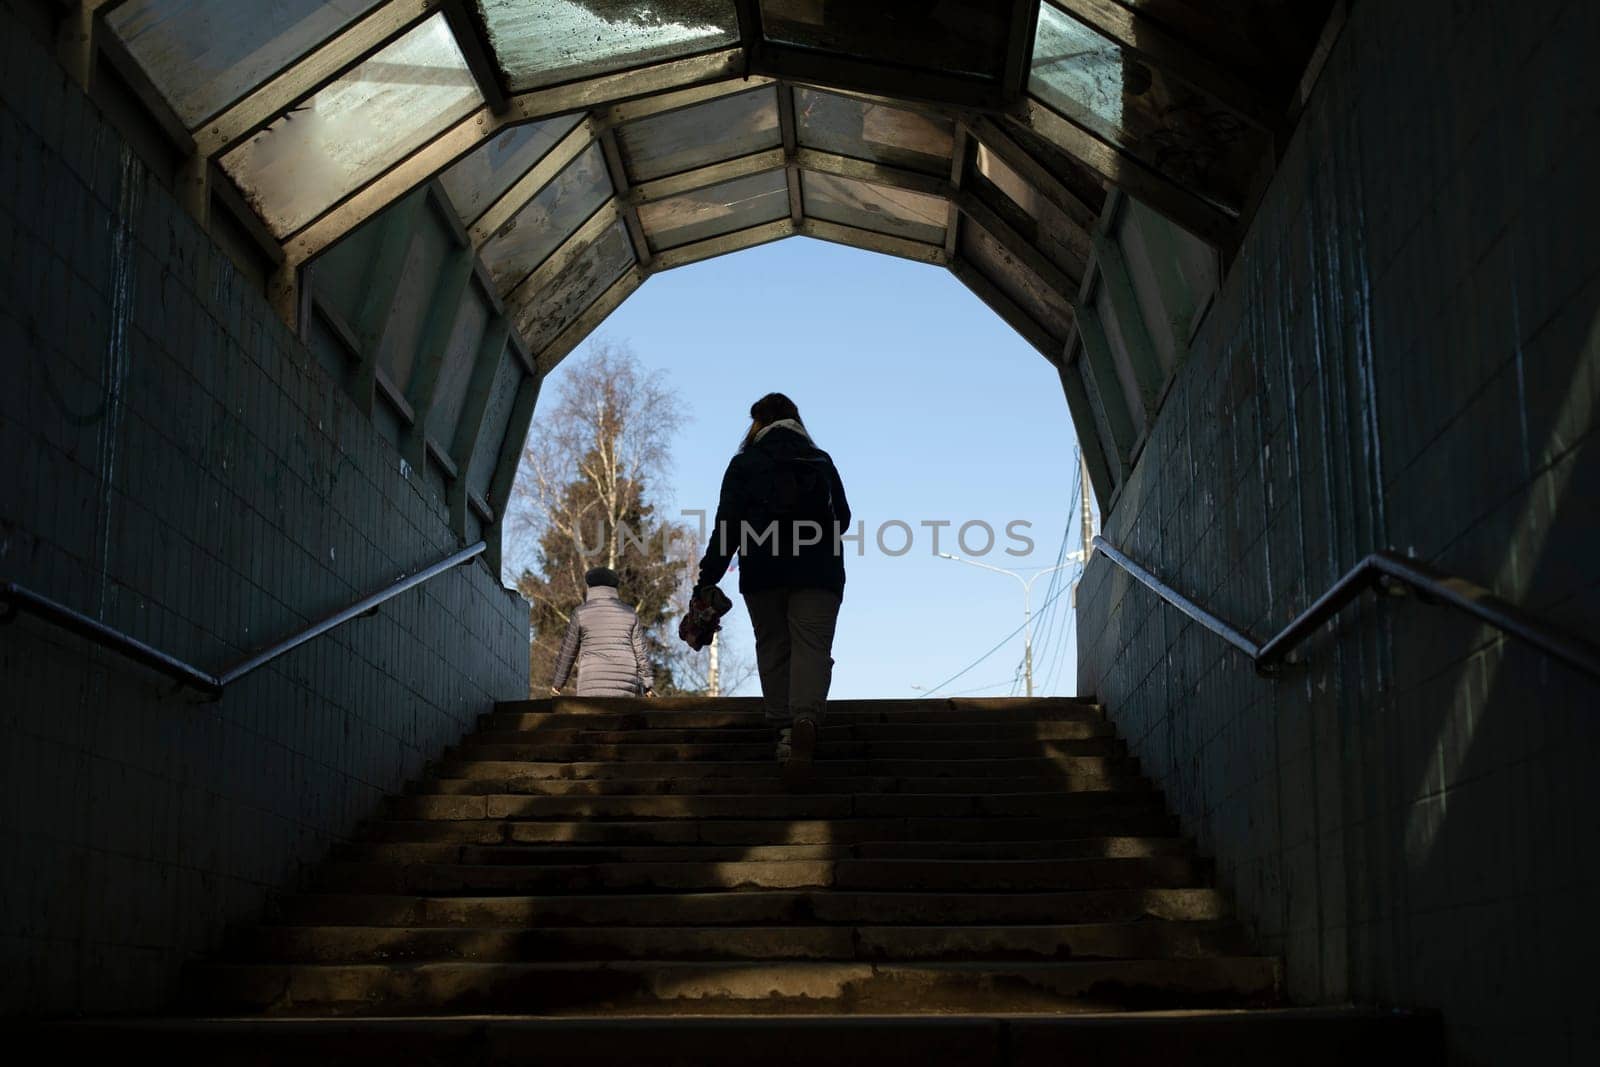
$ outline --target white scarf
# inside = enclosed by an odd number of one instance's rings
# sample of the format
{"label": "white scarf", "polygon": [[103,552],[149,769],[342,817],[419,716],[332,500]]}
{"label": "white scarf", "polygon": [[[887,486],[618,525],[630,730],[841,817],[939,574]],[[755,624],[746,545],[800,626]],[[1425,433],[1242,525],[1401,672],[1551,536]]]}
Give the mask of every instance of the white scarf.
{"label": "white scarf", "polygon": [[766,434],[775,429],[782,428],[797,432],[808,441],[811,440],[808,433],[800,422],[794,419],[780,419],[766,426],[756,433],[751,443],[759,442]]}

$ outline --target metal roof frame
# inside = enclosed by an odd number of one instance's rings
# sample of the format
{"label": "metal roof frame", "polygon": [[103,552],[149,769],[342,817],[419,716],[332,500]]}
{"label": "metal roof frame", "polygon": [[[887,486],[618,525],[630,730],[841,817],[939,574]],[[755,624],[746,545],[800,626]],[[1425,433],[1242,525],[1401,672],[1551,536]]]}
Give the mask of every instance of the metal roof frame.
{"label": "metal roof frame", "polygon": [[[540,348],[523,354],[539,376],[549,371],[651,274],[791,236],[808,236],[947,268],[1063,372],[1075,422],[1100,401],[1067,381],[1083,343],[1099,341],[1095,314],[1080,310],[1096,263],[1063,262],[965,182],[982,145],[1059,213],[1074,247],[1105,248],[1105,219],[1051,162],[1026,146],[1024,132],[1227,255],[1239,241],[1259,175],[1228,188],[1232,208],[1186,180],[1160,157],[1053,107],[1029,91],[1033,44],[1043,4],[1092,32],[1132,63],[1145,64],[1272,143],[1291,120],[1298,97],[1227,60],[1190,26],[1172,25],[1119,0],[1009,0],[1004,68],[994,82],[771,41],[762,26],[759,0],[730,0],[740,21],[738,42],[520,92],[508,91],[479,7],[464,0],[382,0],[189,128],[161,94],[159,71],[149,71],[107,21],[127,0],[58,0],[62,15],[57,54],[87,87],[100,55],[113,66],[184,160],[175,178],[185,200],[204,222],[213,202],[239,218],[274,270],[268,294],[298,329],[308,309],[299,292],[303,268],[331,246],[513,127],[566,115],[585,117],[471,217],[458,219],[466,260],[453,266],[456,290],[474,276],[492,290],[481,254],[576,158],[598,144],[611,188],[600,207],[575,224],[540,261],[493,295],[509,320],[536,301],[619,222],[626,228],[634,262]],[[290,115],[300,105],[436,16],[443,18],[477,90],[478,104],[287,232],[277,233],[221,168],[222,158]],[[767,85],[777,90],[777,134],[773,146],[642,179],[634,173],[618,132],[653,117],[709,106]],[[888,122],[907,115],[952,132],[947,166],[936,173],[808,144],[795,96],[797,89],[827,93]],[[786,203],[780,216],[676,245],[656,248],[639,208],[714,190],[723,182],[781,171]],[[942,239],[935,243],[819,217],[806,202],[807,173],[945,201]],[[1021,267],[1026,285],[1056,294],[1082,317],[1065,336],[1042,323],[962,251],[964,227],[975,227]],[[1091,467],[1105,483],[1119,462],[1098,456]],[[1112,417],[1119,452],[1131,430]],[[1102,378],[1100,344],[1088,343]],[[1081,425],[1083,439],[1097,436],[1093,426]],[[420,430],[411,450],[423,456]]]}

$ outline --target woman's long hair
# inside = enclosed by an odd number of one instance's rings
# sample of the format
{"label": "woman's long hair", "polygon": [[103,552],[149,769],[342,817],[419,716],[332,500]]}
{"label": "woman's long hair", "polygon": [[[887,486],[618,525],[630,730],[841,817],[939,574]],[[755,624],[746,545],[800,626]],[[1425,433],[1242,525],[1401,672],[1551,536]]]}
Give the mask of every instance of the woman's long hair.
{"label": "woman's long hair", "polygon": [[762,397],[751,406],[750,415],[752,422],[740,445],[739,451],[743,451],[753,444],[755,437],[762,429],[776,422],[788,419],[804,425],[795,403],[783,393],[772,392]]}

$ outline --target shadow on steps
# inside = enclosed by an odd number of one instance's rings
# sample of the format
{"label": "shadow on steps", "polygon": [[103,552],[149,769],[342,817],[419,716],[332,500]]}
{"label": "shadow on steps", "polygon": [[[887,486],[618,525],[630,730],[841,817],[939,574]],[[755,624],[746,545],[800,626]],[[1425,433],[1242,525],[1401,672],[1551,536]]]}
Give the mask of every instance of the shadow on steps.
{"label": "shadow on steps", "polygon": [[[544,1062],[719,1062],[706,1042],[735,1041],[742,1057],[782,1063],[879,1047],[892,1063],[922,1045],[937,1062],[1008,1062],[1027,1042],[1117,1040],[1128,1050],[1147,1032],[1155,1050],[1211,1040],[1230,1060],[1293,1038],[1298,1060],[1323,1030],[1356,1042],[1401,1024],[1365,1013],[1226,1013],[1278,1004],[1278,961],[1254,955],[1221,894],[1097,706],[1069,699],[834,701],[819,738],[815,778],[803,793],[785,790],[756,700],[559,700],[504,704],[317,871],[312,890],[282,898],[270,923],[191,971],[189,1013],[253,1018],[219,1027],[166,1022],[200,1043],[266,1040],[277,1050],[375,1042],[457,1062],[509,1062],[544,1039]],[[1104,1015],[1178,1008],[1199,1015]],[[310,1022],[313,1017],[374,1017],[368,1022]],[[1017,1013],[1040,1017],[1003,1023],[984,1017]],[[449,1018],[467,1013],[493,1019],[467,1024]]]}

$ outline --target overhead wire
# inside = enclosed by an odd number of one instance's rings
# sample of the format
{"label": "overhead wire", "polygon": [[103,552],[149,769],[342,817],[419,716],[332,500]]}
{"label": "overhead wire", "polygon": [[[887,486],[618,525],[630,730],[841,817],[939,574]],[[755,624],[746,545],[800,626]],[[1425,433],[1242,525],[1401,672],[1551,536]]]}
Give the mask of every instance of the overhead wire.
{"label": "overhead wire", "polygon": [[[942,689],[966,674],[1004,647],[1009,641],[1024,629],[1027,624],[1023,623],[1018,625],[1001,638],[1001,640],[967,666],[937,685],[924,691],[926,695],[931,695]],[[1052,595],[1051,602],[1065,591],[1061,590]]]}
{"label": "overhead wire", "polygon": [[1065,651],[1068,639],[1075,633],[1076,625],[1076,612],[1069,612],[1067,623],[1062,629],[1060,641],[1055,653],[1054,660],[1043,688],[1045,692],[1053,691],[1056,680],[1066,659]]}
{"label": "overhead wire", "polygon": [[[1066,624],[1063,628],[1058,642],[1051,652],[1053,661],[1045,683],[1048,690],[1054,690],[1056,681],[1068,659],[1067,652],[1068,642],[1076,637],[1077,615],[1075,611],[1068,611]],[[1089,545],[1084,543],[1081,534],[1079,538],[1081,551],[1077,567],[1071,570],[1073,586],[1080,583],[1086,570]],[[1088,487],[1083,484],[1082,465],[1080,461],[1077,479],[1080,495],[1087,492]]]}
{"label": "overhead wire", "polygon": [[967,695],[985,690],[996,689],[1014,683],[1015,675],[1010,679],[1004,679],[987,684],[943,694],[948,697],[955,697]]}
{"label": "overhead wire", "polygon": [[[1053,573],[1046,591],[1047,603],[1053,605],[1061,579],[1068,569],[1062,567],[1067,555],[1067,550],[1076,516],[1076,506],[1068,520],[1063,532],[1055,566],[1060,568]],[[1035,647],[1045,649],[1047,658],[1051,653],[1057,620],[1056,608],[1042,609],[1038,615],[1044,620],[1038,627],[1039,638],[1035,643]],[[1082,491],[1081,479],[1082,463],[1074,463],[1074,473],[1068,499],[1078,500]],[[1048,660],[1035,659],[1035,679],[1045,676],[1048,671]],[[1067,629],[1072,625],[1071,614],[1069,609]],[[1044,687],[1036,687],[1036,691],[1048,692]]]}
{"label": "overhead wire", "polygon": [[[957,680],[988,659],[1019,633],[1030,625],[1029,619],[1022,624],[1014,628],[997,643],[967,666],[937,685],[922,692],[930,696]],[[1053,605],[1070,586],[1060,587],[1059,582],[1062,571],[1057,570],[1052,576],[1046,591],[1046,598],[1039,608],[1038,616],[1045,618],[1047,626],[1054,627]],[[1062,535],[1056,565],[1060,566],[1064,560],[1073,520],[1069,518]],[[1076,471],[1073,479],[1074,491],[1071,498],[1076,500],[1081,493],[1081,464],[1074,464]],[[1016,672],[1019,677],[1025,665],[1025,659]],[[1015,682],[1011,691],[1015,692]]]}

